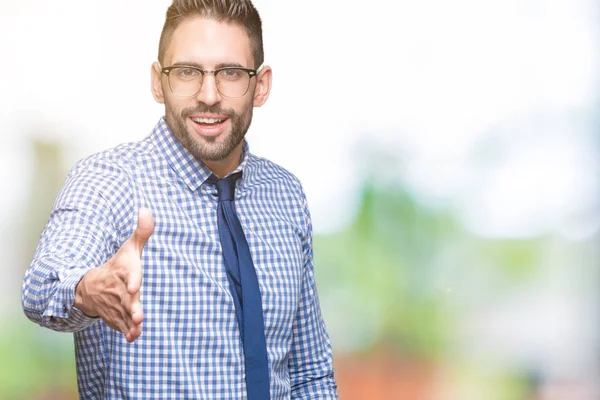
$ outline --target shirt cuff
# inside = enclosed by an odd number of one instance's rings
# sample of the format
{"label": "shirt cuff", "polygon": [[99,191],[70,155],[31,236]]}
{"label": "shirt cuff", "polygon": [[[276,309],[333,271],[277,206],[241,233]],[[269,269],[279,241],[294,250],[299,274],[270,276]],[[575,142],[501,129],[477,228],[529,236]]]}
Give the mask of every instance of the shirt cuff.
{"label": "shirt cuff", "polygon": [[76,287],[83,277],[90,269],[86,267],[81,267],[77,268],[72,268],[60,274],[59,279],[60,283],[56,286],[56,291],[43,315],[43,325],[53,325],[60,330],[78,331],[86,328],[100,319],[97,317],[90,317],[74,306],[75,294]]}

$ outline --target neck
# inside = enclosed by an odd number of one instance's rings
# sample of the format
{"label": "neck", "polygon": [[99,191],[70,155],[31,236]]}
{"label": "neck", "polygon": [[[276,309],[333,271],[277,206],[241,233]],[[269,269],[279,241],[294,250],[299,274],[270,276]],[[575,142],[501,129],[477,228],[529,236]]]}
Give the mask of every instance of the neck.
{"label": "neck", "polygon": [[243,146],[241,142],[239,145],[235,147],[231,153],[228,156],[221,160],[215,161],[201,160],[218,178],[222,178],[236,169],[241,163]]}

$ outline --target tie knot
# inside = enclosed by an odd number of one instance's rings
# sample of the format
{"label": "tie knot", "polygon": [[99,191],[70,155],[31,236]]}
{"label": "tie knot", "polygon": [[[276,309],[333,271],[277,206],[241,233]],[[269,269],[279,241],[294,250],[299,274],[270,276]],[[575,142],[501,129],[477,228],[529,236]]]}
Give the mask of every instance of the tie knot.
{"label": "tie knot", "polygon": [[218,194],[218,201],[233,201],[235,192],[235,185],[236,181],[240,178],[242,173],[238,172],[222,179],[218,179],[215,175],[211,175],[208,182],[214,183],[216,186]]}

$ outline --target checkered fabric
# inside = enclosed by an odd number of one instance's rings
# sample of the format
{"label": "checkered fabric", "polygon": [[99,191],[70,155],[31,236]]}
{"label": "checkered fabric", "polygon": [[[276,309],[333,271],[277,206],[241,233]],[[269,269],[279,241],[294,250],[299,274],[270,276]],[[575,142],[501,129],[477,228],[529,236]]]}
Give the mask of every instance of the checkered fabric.
{"label": "checkered fabric", "polygon": [[[233,301],[226,275],[217,226],[216,188],[206,181],[212,172],[193,157],[174,137],[163,117],[149,136],[142,141],[123,145],[80,161],[70,173],[57,199],[31,265],[25,275],[22,292],[24,313],[34,322],[57,331],[74,332],[78,384],[81,399],[246,399],[243,352]],[[336,385],[333,375],[331,348],[320,310],[313,274],[312,231],[305,195],[297,178],[272,162],[252,155],[244,142],[244,159],[236,171],[243,170],[243,176],[237,183],[235,198],[236,209],[246,235],[256,269],[262,296],[272,399],[337,399]],[[155,220],[155,229],[143,252],[143,279],[141,299],[145,317],[142,336],[130,345],[122,333],[112,330],[100,319],[88,317],[73,306],[75,286],[87,271],[106,262],[132,234],[137,222],[137,210],[141,207],[150,208]]]}

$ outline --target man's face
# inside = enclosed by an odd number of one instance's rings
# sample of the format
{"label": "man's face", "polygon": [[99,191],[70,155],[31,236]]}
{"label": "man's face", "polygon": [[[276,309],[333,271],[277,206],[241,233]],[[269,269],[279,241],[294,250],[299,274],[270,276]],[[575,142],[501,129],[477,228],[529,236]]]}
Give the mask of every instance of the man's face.
{"label": "man's face", "polygon": [[[206,74],[201,88],[198,94],[192,97],[178,97],[170,91],[167,75],[159,73],[161,67],[155,64],[153,72],[153,90],[156,100],[165,104],[165,116],[168,124],[173,133],[184,146],[198,159],[204,162],[238,162],[241,155],[242,141],[251,123],[253,106],[260,106],[267,98],[256,100],[257,82],[261,91],[261,76],[251,78],[249,90],[244,96],[236,98],[224,97],[217,89],[213,74]],[[217,22],[213,20],[195,17],[183,21],[174,31],[163,61],[163,67],[179,64],[192,65],[209,71],[224,66],[240,66],[254,69],[254,61],[251,51],[251,44],[247,33],[238,25]]]}

